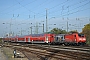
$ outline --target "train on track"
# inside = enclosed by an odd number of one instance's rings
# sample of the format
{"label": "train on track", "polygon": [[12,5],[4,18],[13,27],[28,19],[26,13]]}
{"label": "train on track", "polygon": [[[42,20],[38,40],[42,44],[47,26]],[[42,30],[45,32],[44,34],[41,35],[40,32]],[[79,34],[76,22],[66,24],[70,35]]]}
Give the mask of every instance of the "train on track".
{"label": "train on track", "polygon": [[23,43],[45,43],[54,44],[58,44],[71,45],[84,45],[86,42],[86,38],[84,34],[77,33],[67,34],[57,34],[59,35],[48,33],[47,34],[45,33],[43,34],[33,34],[21,36],[5,37],[4,36],[3,41],[6,42],[10,42]]}

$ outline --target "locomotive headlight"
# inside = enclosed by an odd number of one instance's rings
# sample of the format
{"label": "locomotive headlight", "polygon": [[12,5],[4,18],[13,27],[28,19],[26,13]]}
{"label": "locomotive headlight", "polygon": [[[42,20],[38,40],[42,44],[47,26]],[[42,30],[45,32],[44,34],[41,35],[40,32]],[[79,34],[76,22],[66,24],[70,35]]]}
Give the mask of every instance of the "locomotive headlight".
{"label": "locomotive headlight", "polygon": [[79,38],[79,40],[82,40],[82,38]]}
{"label": "locomotive headlight", "polygon": [[84,37],[83,40],[86,40]]}

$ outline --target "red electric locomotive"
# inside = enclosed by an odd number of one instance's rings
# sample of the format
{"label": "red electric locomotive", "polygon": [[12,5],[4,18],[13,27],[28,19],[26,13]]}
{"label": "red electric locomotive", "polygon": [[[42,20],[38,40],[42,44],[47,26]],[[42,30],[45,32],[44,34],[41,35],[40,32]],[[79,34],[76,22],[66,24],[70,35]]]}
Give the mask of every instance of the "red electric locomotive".
{"label": "red electric locomotive", "polygon": [[80,45],[85,44],[86,40],[85,36],[84,35],[84,34],[73,33],[73,34],[66,35],[65,37],[65,41],[68,42],[74,43],[78,45]]}
{"label": "red electric locomotive", "polygon": [[61,44],[70,45],[84,45],[86,42],[86,38],[84,34],[74,33],[72,34],[62,34],[56,35],[55,42],[57,42]]}

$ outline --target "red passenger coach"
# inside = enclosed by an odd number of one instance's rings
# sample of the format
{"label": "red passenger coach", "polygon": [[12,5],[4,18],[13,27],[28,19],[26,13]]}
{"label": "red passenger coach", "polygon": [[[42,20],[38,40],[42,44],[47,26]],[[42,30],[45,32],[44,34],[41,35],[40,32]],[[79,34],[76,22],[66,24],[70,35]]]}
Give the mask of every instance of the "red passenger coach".
{"label": "red passenger coach", "polygon": [[7,37],[4,37],[3,40],[5,42],[9,41],[11,39]]}
{"label": "red passenger coach", "polygon": [[10,37],[10,42],[15,42],[16,40],[16,38],[14,37]]}
{"label": "red passenger coach", "polygon": [[25,36],[26,40],[26,42],[37,43],[49,43],[53,41],[54,39],[54,34],[33,34]]}
{"label": "red passenger coach", "polygon": [[9,40],[12,42],[21,42],[34,43],[50,43],[54,41],[54,38],[55,34],[30,34],[32,35],[27,35],[15,37],[13,39],[13,37]]}
{"label": "red passenger coach", "polygon": [[23,36],[18,36],[17,38],[17,42],[25,42],[25,37]]}

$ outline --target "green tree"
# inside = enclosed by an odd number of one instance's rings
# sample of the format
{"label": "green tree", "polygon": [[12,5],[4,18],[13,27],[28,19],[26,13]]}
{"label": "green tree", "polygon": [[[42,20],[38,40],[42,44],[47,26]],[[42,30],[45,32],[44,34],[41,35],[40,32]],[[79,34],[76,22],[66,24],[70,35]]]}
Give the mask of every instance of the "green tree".
{"label": "green tree", "polygon": [[87,43],[88,44],[90,44],[90,24],[87,24],[87,26],[86,24],[82,30],[82,33],[86,35]]}
{"label": "green tree", "polygon": [[49,32],[51,32],[55,34],[63,34],[68,33],[66,31],[58,28],[54,28]]}
{"label": "green tree", "polygon": [[77,30],[72,30],[74,31],[70,31],[67,33],[78,33]]}

